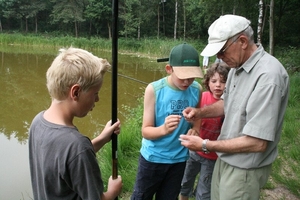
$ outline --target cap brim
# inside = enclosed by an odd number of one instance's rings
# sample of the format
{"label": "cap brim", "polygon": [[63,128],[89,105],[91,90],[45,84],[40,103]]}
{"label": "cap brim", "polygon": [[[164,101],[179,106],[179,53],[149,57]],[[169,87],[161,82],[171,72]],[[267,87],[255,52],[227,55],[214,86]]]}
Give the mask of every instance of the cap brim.
{"label": "cap brim", "polygon": [[165,62],[169,61],[169,58],[161,58],[157,59],[157,62]]}
{"label": "cap brim", "polygon": [[215,43],[207,44],[207,45],[201,53],[201,54],[199,55],[204,56],[210,57],[215,55],[220,51],[227,41],[226,39],[225,41],[217,43]]}
{"label": "cap brim", "polygon": [[197,78],[203,78],[203,73],[200,67],[192,66],[181,66],[183,67],[177,66],[173,66],[173,70],[176,76],[180,79]]}

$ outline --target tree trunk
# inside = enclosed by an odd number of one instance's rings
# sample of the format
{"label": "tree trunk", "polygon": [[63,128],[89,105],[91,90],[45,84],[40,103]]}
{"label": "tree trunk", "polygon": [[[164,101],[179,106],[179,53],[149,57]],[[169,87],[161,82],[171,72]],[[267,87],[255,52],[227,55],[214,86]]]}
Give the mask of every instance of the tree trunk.
{"label": "tree trunk", "polygon": [[[92,20],[89,20],[89,36],[91,36],[92,32]],[[97,34],[98,34],[98,33],[97,32]]]}
{"label": "tree trunk", "polygon": [[111,27],[109,22],[107,22],[108,29],[109,37],[110,41],[112,37],[111,33],[112,35],[111,31]]}
{"label": "tree trunk", "polygon": [[28,20],[26,16],[25,18],[25,31],[27,34],[28,30]]}
{"label": "tree trunk", "polygon": [[78,33],[77,30],[78,32],[77,27],[77,21],[74,22],[75,30],[75,35],[76,39],[78,37]]}
{"label": "tree trunk", "polygon": [[157,39],[159,39],[160,31],[160,14],[159,9],[160,11],[160,6],[159,5],[161,4],[158,4],[157,15],[158,16],[157,21]]}
{"label": "tree trunk", "polygon": [[140,22],[138,25],[138,40],[140,40]]}
{"label": "tree trunk", "polygon": [[184,27],[184,30],[183,37],[185,41],[186,33],[186,15],[185,4],[185,0],[183,2],[183,11],[184,23],[183,21],[184,25],[183,29]]}
{"label": "tree trunk", "polygon": [[259,0],[259,13],[258,20],[257,35],[257,43],[260,44],[261,44],[262,29],[263,15],[263,0]]}
{"label": "tree trunk", "polygon": [[270,13],[269,24],[270,28],[268,29],[270,30],[269,33],[269,52],[272,56],[274,52],[274,16],[273,18],[274,12],[273,13],[274,4],[274,0],[270,0]]}
{"label": "tree trunk", "polygon": [[37,33],[38,29],[38,22],[37,15],[35,15],[35,33]]}
{"label": "tree trunk", "polygon": [[175,13],[174,28],[174,40],[176,40],[177,26],[178,12],[178,1],[176,0],[175,5]]}
{"label": "tree trunk", "polygon": [[165,32],[165,24],[164,11],[164,1],[162,2],[163,6],[163,15],[162,13],[163,17],[163,29],[164,37],[166,35]]}
{"label": "tree trunk", "polygon": [[2,27],[1,18],[0,21],[0,32],[2,32]]}

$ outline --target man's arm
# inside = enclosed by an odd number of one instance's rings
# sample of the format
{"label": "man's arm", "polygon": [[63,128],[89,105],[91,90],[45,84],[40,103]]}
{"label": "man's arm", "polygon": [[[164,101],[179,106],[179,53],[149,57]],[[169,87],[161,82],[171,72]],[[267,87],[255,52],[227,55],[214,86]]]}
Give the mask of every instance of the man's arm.
{"label": "man's arm", "polygon": [[[267,147],[268,141],[253,137],[244,135],[246,136],[243,136],[231,139],[224,140],[220,140],[212,141],[208,140],[206,144],[207,151],[211,151],[227,153],[244,153],[257,152],[261,152],[265,151]],[[180,143],[184,146],[194,151],[202,151],[203,139],[199,137],[195,136],[193,136],[181,135],[180,138],[182,142]]]}
{"label": "man's arm", "polygon": [[201,108],[194,108],[190,107],[186,108],[183,112],[183,115],[187,121],[192,122],[200,118],[210,118],[222,116],[224,115],[224,104],[223,100],[220,100],[215,103]]}

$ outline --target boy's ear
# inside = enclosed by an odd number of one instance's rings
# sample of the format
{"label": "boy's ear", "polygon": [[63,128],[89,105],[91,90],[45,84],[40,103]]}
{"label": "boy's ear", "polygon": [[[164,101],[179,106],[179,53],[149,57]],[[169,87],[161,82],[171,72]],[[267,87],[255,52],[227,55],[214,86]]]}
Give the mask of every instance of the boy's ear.
{"label": "boy's ear", "polygon": [[173,71],[172,66],[169,64],[168,63],[165,67],[166,72],[169,74],[171,74]]}
{"label": "boy's ear", "polygon": [[71,98],[77,100],[79,96],[80,90],[80,86],[77,84],[76,84],[72,86],[70,90],[70,92]]}

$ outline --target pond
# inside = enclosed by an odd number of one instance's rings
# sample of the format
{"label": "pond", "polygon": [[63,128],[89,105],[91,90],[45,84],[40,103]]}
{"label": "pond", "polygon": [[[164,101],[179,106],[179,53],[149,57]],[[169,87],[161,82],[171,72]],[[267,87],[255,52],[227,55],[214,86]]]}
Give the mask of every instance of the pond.
{"label": "pond", "polygon": [[[40,47],[7,46],[0,45],[0,83],[1,87],[0,104],[0,144],[1,148],[0,153],[1,158],[0,167],[0,199],[32,199],[32,191],[31,187],[28,157],[28,131],[31,121],[36,114],[50,105],[50,98],[45,85],[46,81],[45,75],[48,68],[57,54],[59,49]],[[137,104],[137,98],[142,97],[145,88],[148,83],[161,78],[166,75],[164,69],[165,63],[157,63],[155,59],[143,58],[136,55],[132,56],[119,54],[118,59],[118,117],[123,124],[126,120],[126,111],[123,106],[135,107]],[[92,111],[85,118],[75,119],[75,124],[83,134],[91,138],[100,133],[107,121],[111,119],[111,72],[107,72],[105,76],[104,82],[99,94],[100,100]],[[87,50],[99,57],[106,58],[111,64],[111,52],[95,50]]]}

